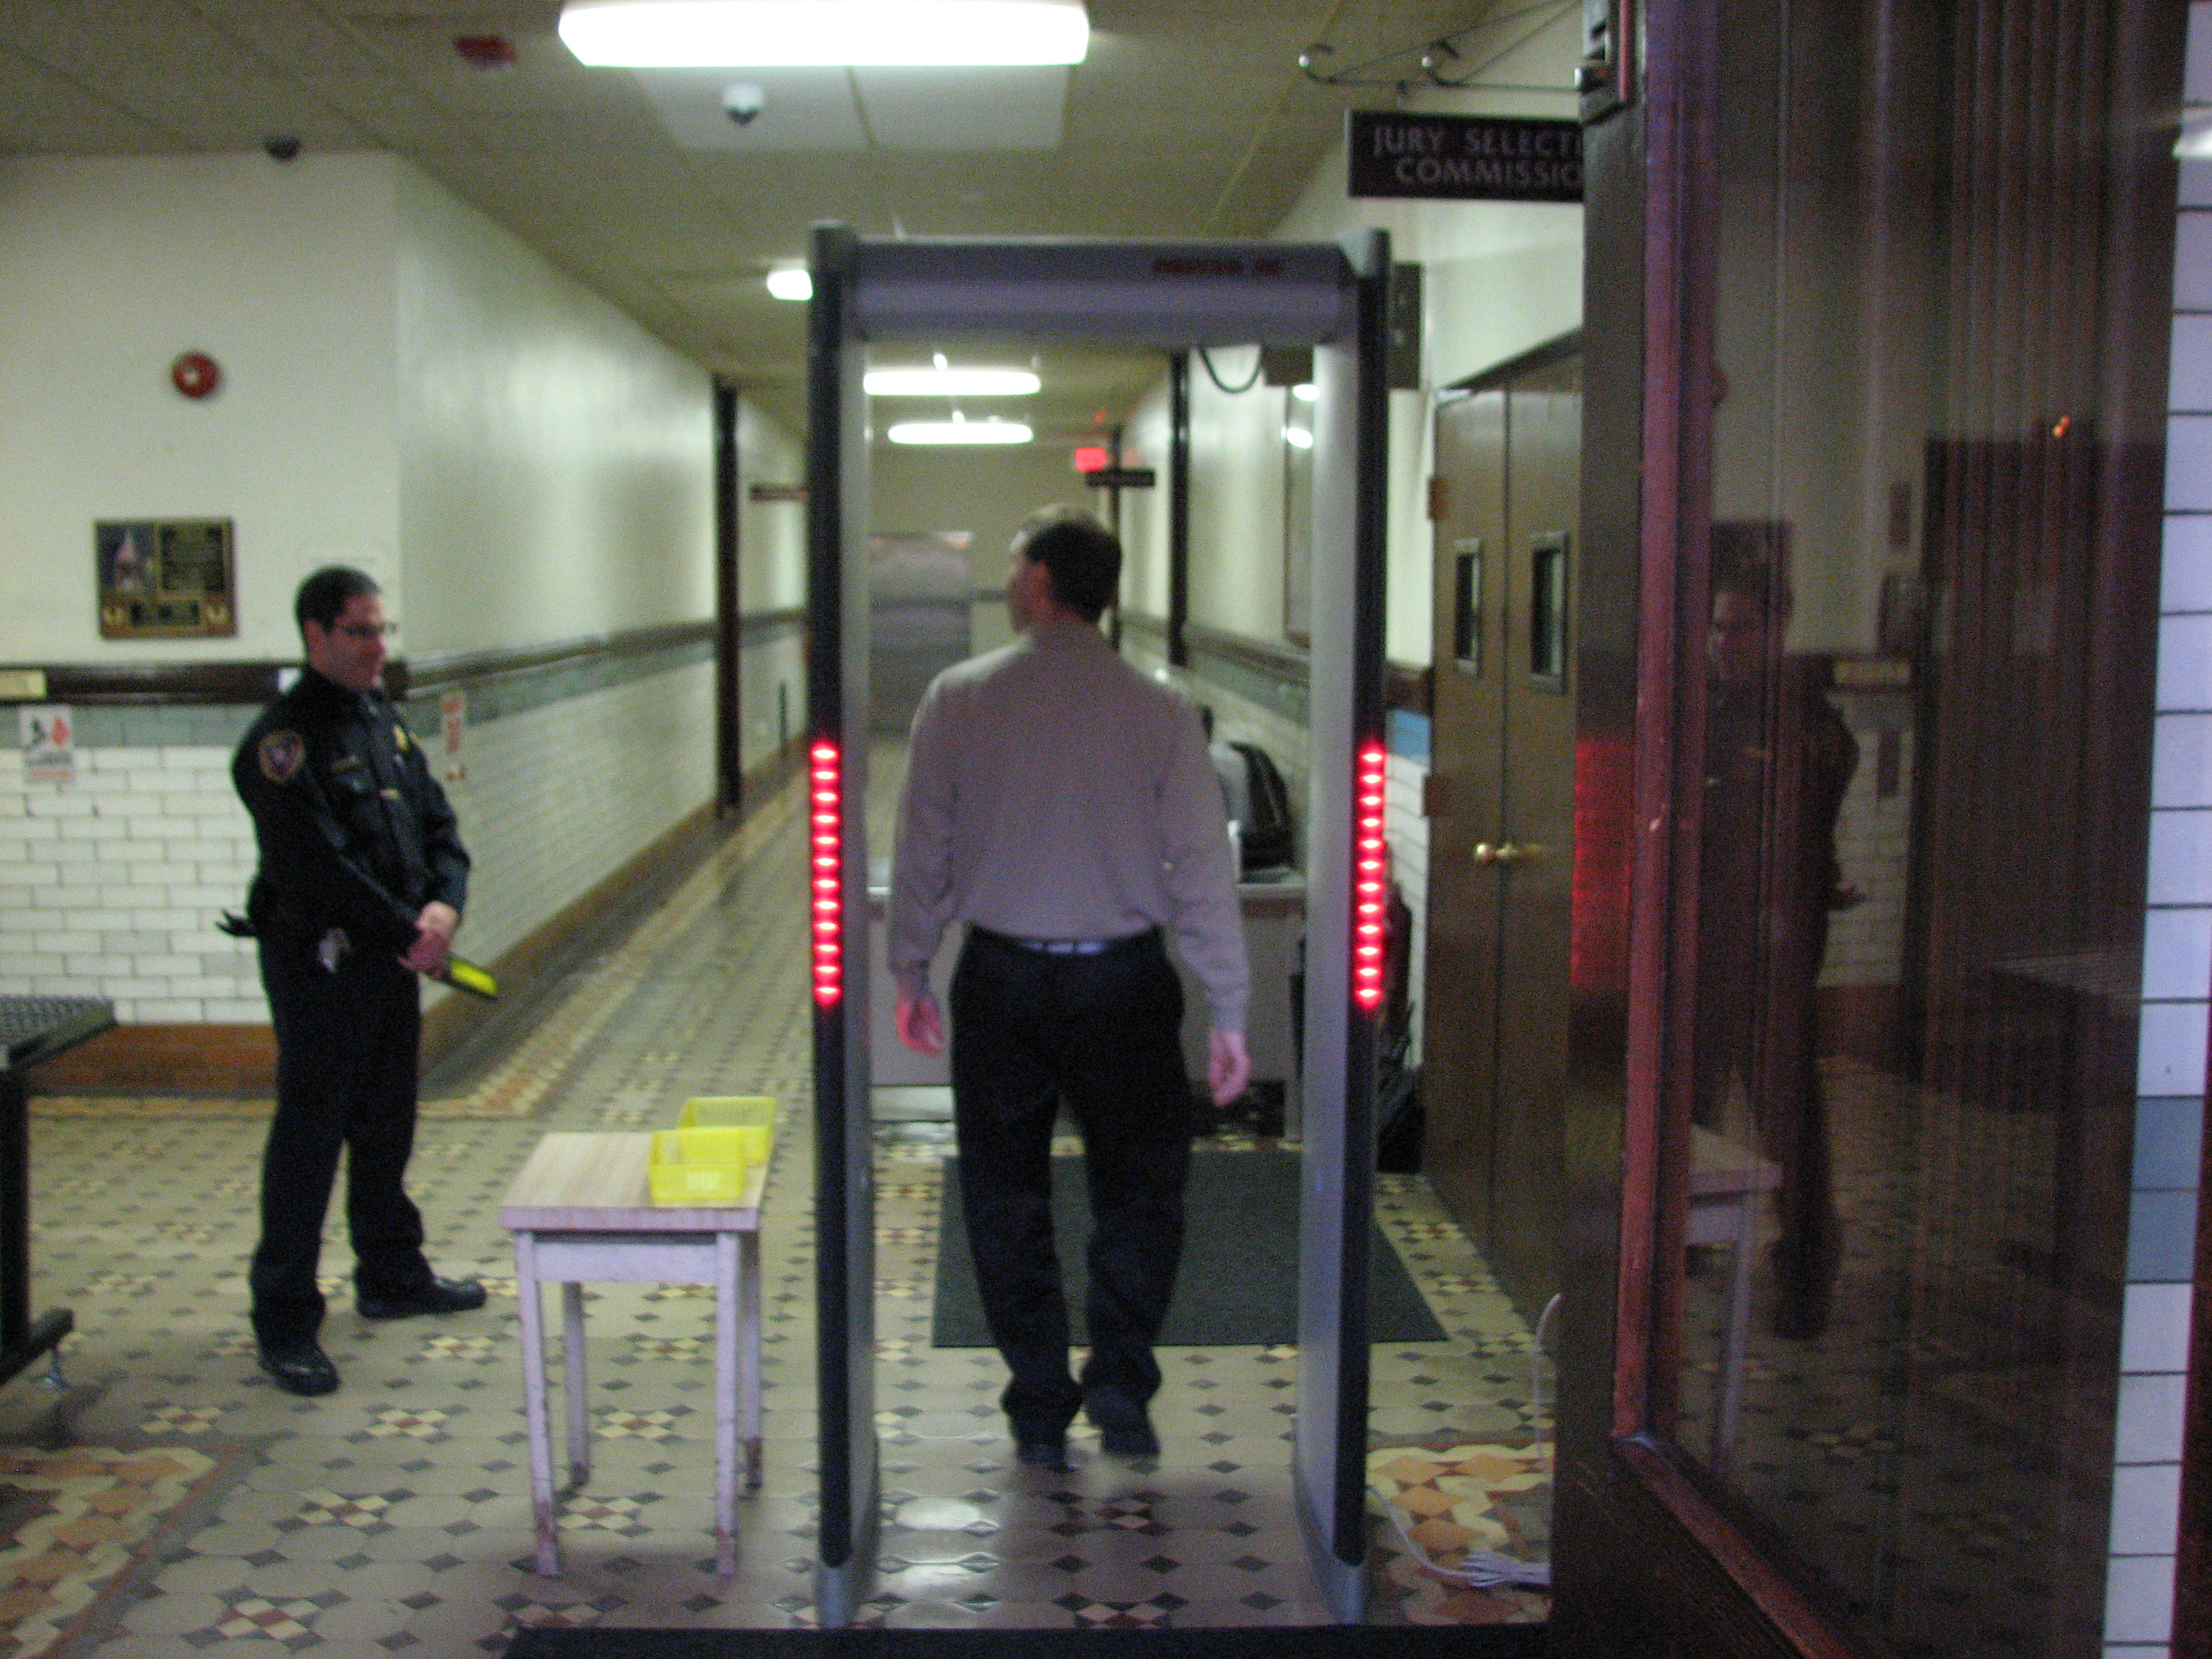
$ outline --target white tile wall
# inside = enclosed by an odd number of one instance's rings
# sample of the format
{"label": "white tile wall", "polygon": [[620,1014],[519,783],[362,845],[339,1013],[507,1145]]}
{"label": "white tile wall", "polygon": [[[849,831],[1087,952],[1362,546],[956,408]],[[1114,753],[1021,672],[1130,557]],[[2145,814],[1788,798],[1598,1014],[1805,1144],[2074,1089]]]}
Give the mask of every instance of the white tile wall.
{"label": "white tile wall", "polygon": [[134,1023],[252,1023],[267,1018],[251,946],[215,930],[221,911],[240,907],[255,860],[251,825],[230,785],[228,749],[217,747],[80,748],[73,783],[26,781],[20,750],[0,750],[0,994],[103,996],[115,1001],[118,1020]]}
{"label": "white tile wall", "polygon": [[669,672],[550,703],[471,729],[465,740],[467,777],[450,791],[474,865],[460,947],[472,957],[489,960],[513,945],[713,798],[713,662],[703,659]]}
{"label": "white tile wall", "polygon": [[[27,782],[20,750],[0,750],[0,994],[98,995],[113,1000],[118,1021],[134,1024],[258,1024],[268,1018],[252,946],[215,931],[222,910],[240,908],[257,860],[250,821],[231,787],[228,747],[82,747],[71,784]],[[471,728],[466,739],[467,778],[451,791],[476,866],[461,945],[472,957],[496,957],[712,797],[712,663],[704,662],[547,705]]]}
{"label": "white tile wall", "polygon": [[[2208,1020],[2212,1014],[2212,720],[2201,711],[2212,710],[2212,214],[2191,206],[2212,201],[2202,166],[2185,166],[2178,230],[2161,599],[2144,963],[2144,994],[2138,1058],[2138,1090],[2143,1096],[2203,1099]],[[2172,1635],[2185,1395],[2194,1291],[2190,1283],[2131,1283],[2125,1290],[2106,1626],[2106,1659],[2165,1659]],[[2212,102],[2212,5],[2191,5],[2185,96],[2193,102]]]}

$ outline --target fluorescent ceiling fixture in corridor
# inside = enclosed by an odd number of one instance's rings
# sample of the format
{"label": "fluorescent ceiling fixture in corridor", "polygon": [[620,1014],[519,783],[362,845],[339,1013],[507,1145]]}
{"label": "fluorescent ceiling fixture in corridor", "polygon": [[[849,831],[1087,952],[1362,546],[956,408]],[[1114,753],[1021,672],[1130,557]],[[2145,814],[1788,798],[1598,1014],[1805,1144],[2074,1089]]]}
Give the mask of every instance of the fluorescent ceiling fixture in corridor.
{"label": "fluorescent ceiling fixture in corridor", "polygon": [[1029,370],[982,368],[907,368],[869,370],[864,376],[864,388],[869,396],[887,397],[1024,396],[1036,394],[1042,388],[1040,377]]}
{"label": "fluorescent ceiling fixture in corridor", "polygon": [[801,66],[963,66],[1072,64],[1085,61],[1091,32],[1082,0],[566,0],[559,23],[559,33],[574,55],[586,65],[670,69]]}
{"label": "fluorescent ceiling fixture in corridor", "polygon": [[804,267],[785,267],[770,270],[767,276],[766,285],[770,295],[776,299],[792,301],[806,301],[811,299],[813,291],[810,270]]}
{"label": "fluorescent ceiling fixture in corridor", "polygon": [[945,446],[1027,444],[1032,439],[1032,428],[1024,423],[993,419],[971,422],[956,417],[953,421],[904,422],[890,426],[887,434],[891,443],[905,445]]}

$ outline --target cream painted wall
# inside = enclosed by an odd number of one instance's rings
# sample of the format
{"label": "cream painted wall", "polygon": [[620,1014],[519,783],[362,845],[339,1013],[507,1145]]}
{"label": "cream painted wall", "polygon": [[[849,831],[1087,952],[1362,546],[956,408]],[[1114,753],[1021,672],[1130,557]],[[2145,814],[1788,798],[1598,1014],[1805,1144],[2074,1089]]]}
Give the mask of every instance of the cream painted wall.
{"label": "cream painted wall", "polygon": [[1194,623],[1269,641],[1282,638],[1285,526],[1285,427],[1289,394],[1285,388],[1254,382],[1259,354],[1255,347],[1209,350],[1191,358],[1191,446],[1194,460],[1190,502],[1191,570],[1188,617]]}
{"label": "cream painted wall", "polygon": [[712,406],[708,374],[410,167],[395,167],[398,240],[398,468],[408,599],[406,649],[417,653],[509,647],[712,617]]}
{"label": "cream painted wall", "polygon": [[[254,155],[0,159],[0,661],[178,661],[295,655],[289,603],[300,576],[335,559],[368,568],[404,608],[395,467],[392,244],[394,161],[377,155],[307,155],[283,167]],[[232,639],[110,642],[98,637],[91,543],[95,519],[223,516],[235,520],[240,631]],[[170,386],[168,366],[181,351],[214,356],[225,376],[213,397],[190,402]]]}
{"label": "cream painted wall", "polygon": [[[805,504],[803,501],[754,502],[748,494],[752,484],[790,485],[805,483],[804,448],[783,427],[750,399],[740,396],[738,413],[739,574],[740,614],[755,617],[803,607],[805,602]],[[739,665],[740,761],[749,769],[769,759],[805,728],[806,696],[803,625],[792,622],[747,635],[742,642]]]}
{"label": "cream painted wall", "polygon": [[1168,553],[1170,427],[1169,395],[1164,380],[1148,394],[1125,421],[1123,453],[1127,465],[1154,468],[1158,478],[1155,489],[1127,493],[1123,495],[1124,603],[1132,614],[1164,619],[1168,612],[1170,577]]}
{"label": "cream painted wall", "polygon": [[737,426],[738,475],[739,611],[745,616],[791,609],[805,605],[806,581],[805,553],[806,506],[803,501],[756,502],[745,494],[753,484],[803,485],[805,480],[804,445],[750,398],[739,395]]}
{"label": "cream painted wall", "polygon": [[[1389,597],[1386,653],[1395,661],[1426,665],[1431,655],[1431,540],[1425,513],[1425,480],[1431,468],[1432,393],[1578,328],[1582,319],[1582,208],[1571,204],[1413,202],[1347,198],[1345,154],[1336,148],[1325,156],[1300,198],[1273,234],[1283,240],[1334,240],[1370,228],[1389,231],[1394,259],[1424,266],[1423,388],[1392,394]],[[1571,102],[1437,92],[1413,100],[1409,107],[1456,112],[1571,114]]]}

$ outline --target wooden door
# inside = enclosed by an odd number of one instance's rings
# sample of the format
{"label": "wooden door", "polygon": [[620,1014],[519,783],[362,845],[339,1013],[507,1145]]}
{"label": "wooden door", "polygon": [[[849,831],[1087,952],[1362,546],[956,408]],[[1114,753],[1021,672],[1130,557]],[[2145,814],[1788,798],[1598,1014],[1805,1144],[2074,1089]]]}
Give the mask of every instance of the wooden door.
{"label": "wooden door", "polygon": [[1569,341],[1502,367],[1438,412],[1434,724],[1431,793],[1430,933],[1424,1055],[1425,1171],[1524,1314],[1533,1318],[1556,1287],[1560,1144],[1566,1054],[1574,799],[1573,628],[1580,425],[1579,368]]}
{"label": "wooden door", "polygon": [[1624,937],[1625,951],[1573,968],[1552,1639],[1562,1653],[1678,1659],[1899,1655],[2097,1659],[2129,1597],[2107,1559],[2127,1515],[2114,1463],[2130,1247],[2157,591],[2176,173],[2159,112],[2177,106],[2182,8],[2142,0],[2022,8],[1997,0],[1690,0],[1636,9],[1642,82],[1586,132],[1585,419],[1577,752],[1634,756],[1629,787],[1582,790],[1577,846],[1627,848],[1627,881],[1577,871],[1575,938]]}
{"label": "wooden door", "polygon": [[1533,1316],[1558,1287],[1572,895],[1575,772],[1573,605],[1577,588],[1581,407],[1579,358],[1571,356],[1516,375],[1508,389],[1507,624],[1498,841],[1492,853],[1499,904],[1492,1188],[1492,1225],[1482,1248],[1523,1314]]}
{"label": "wooden door", "polygon": [[1495,386],[1442,406],[1437,413],[1433,728],[1429,800],[1431,848],[1423,1068],[1425,1115],[1423,1167],[1443,1202],[1480,1248],[1492,1236],[1492,1183],[1497,1063],[1500,880],[1498,867],[1476,863],[1475,849],[1501,841],[1507,538],[1505,490],[1506,393]]}

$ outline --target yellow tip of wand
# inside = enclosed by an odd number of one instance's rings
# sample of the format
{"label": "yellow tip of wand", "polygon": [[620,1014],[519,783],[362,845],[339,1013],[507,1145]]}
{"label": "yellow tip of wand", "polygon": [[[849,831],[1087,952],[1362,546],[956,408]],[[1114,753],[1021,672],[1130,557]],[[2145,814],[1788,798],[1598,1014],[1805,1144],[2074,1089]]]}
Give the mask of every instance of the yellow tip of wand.
{"label": "yellow tip of wand", "polygon": [[436,977],[457,989],[488,1000],[496,1000],[500,994],[495,977],[482,968],[459,957],[449,957],[444,971]]}

